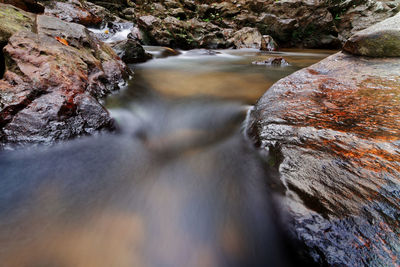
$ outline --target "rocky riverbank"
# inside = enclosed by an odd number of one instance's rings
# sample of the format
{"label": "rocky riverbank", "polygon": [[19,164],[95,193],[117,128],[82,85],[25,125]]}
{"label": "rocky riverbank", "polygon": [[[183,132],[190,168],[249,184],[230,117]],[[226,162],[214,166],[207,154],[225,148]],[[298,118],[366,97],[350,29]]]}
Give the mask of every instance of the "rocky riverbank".
{"label": "rocky riverbank", "polygon": [[400,125],[399,91],[400,87],[400,60],[397,47],[400,47],[400,14],[354,35],[345,45],[345,52],[340,52],[308,68],[299,71],[281,80],[271,87],[256,105],[251,115],[251,121],[248,132],[258,146],[269,152],[270,162],[278,170],[286,192],[283,198],[291,212],[293,219],[291,226],[294,236],[307,246],[315,261],[322,265],[337,266],[400,266],[400,260],[400,208],[399,204],[400,178]]}
{"label": "rocky riverbank", "polygon": [[2,144],[51,143],[57,140],[63,140],[82,135],[91,134],[97,131],[113,128],[113,123],[111,118],[99,101],[104,96],[118,89],[118,84],[123,82],[130,75],[130,71],[111,48],[99,40],[82,25],[65,21],[53,16],[29,13],[10,5],[0,4],[0,43],[3,50],[2,57],[5,63],[2,69],[0,84],[0,139]]}
{"label": "rocky riverbank", "polygon": [[236,34],[246,26],[261,35],[271,35],[282,47],[331,48],[339,48],[351,36],[356,32],[394,15],[399,11],[399,1],[344,0],[319,0],[315,1],[305,0],[259,0],[251,1],[245,0],[223,1],[185,0],[154,0],[146,1],[138,0],[134,1],[118,0],[109,1],[97,0],[90,1],[106,7],[123,18],[138,24],[143,33],[144,43],[189,49],[201,47],[206,48],[220,48],[235,47],[235,41],[249,35]]}

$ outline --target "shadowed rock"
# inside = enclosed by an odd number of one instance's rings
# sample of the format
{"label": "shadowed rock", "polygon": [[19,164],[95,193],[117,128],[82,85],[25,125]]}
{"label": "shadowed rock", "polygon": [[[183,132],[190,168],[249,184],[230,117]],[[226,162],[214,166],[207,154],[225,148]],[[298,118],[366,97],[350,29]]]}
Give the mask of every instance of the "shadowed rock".
{"label": "shadowed rock", "polygon": [[112,47],[120,58],[126,63],[130,64],[131,63],[135,63],[144,62],[152,58],[152,54],[146,53],[144,49],[140,44],[138,40],[131,39],[127,39],[127,40],[120,41],[111,45]]}
{"label": "shadowed rock", "polygon": [[400,105],[400,59],[369,59],[338,53],[308,68],[299,71],[273,85],[259,101],[252,113],[250,125],[248,131],[255,143],[270,152],[271,163],[278,168],[286,188],[285,199],[294,217],[292,228],[295,235],[308,246],[309,252],[319,264],[354,266],[372,265],[395,266],[399,265],[400,231],[399,217],[400,163],[399,151],[400,137]]}

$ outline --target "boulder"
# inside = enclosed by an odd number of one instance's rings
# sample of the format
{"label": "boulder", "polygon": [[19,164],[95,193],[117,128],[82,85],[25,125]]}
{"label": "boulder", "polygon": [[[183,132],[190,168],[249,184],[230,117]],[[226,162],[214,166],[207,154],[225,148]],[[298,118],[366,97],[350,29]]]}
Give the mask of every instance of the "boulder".
{"label": "boulder", "polygon": [[285,190],[281,197],[293,216],[289,229],[305,246],[308,254],[321,266],[398,266],[400,262],[400,194],[400,159],[399,155],[400,133],[400,105],[400,58],[361,58],[348,54],[338,53],[310,67],[301,70],[279,81],[270,88],[258,102],[251,114],[247,132],[254,142],[269,155],[267,158],[271,166],[276,167]]}
{"label": "boulder", "polygon": [[262,36],[260,32],[257,29],[248,27],[245,27],[235,33],[230,41],[233,43],[235,48],[254,48],[259,49],[261,48]]}
{"label": "boulder", "polygon": [[146,52],[137,39],[126,39],[128,40],[124,40],[114,43],[112,43],[111,46],[117,54],[124,62],[128,64],[135,63],[144,62],[152,58],[152,55]]}
{"label": "boulder", "polygon": [[400,14],[385,20],[364,30],[357,33],[350,38],[345,44],[343,49],[348,52],[353,54],[358,55],[373,57],[400,57]]}
{"label": "boulder", "polygon": [[68,23],[54,17],[39,15],[36,21],[35,33],[28,31],[20,31],[9,38],[8,43],[4,48],[4,54],[6,65],[6,71],[3,78],[0,82],[0,144],[8,146],[39,143],[50,143],[83,135],[92,134],[98,131],[113,129],[113,122],[107,111],[99,102],[99,99],[114,90],[118,89],[118,84],[128,77],[130,71],[109,46],[101,42],[90,34],[84,26],[73,23]]}

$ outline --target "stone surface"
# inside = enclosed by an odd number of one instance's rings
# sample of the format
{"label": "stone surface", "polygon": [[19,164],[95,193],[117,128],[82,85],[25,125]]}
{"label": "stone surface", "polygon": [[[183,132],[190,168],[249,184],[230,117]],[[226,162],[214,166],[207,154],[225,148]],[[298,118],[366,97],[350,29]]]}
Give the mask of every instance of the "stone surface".
{"label": "stone surface", "polygon": [[82,135],[92,134],[100,130],[113,129],[113,122],[108,113],[97,100],[118,88],[118,83],[123,82],[130,73],[128,69],[111,48],[92,36],[84,26],[73,23],[68,23],[57,18],[44,15],[38,15],[36,21],[35,33],[30,31],[19,31],[12,36],[4,48],[4,54],[6,65],[6,71],[0,83],[0,145],[18,145],[30,143],[51,143],[58,140],[63,140]]}
{"label": "stone surface", "polygon": [[0,48],[4,47],[11,35],[19,31],[24,30],[32,30],[35,18],[33,14],[24,11],[11,5],[8,5],[0,3]]}
{"label": "stone surface", "polygon": [[338,53],[308,68],[299,71],[279,81],[269,89],[256,105],[251,117],[248,133],[257,145],[269,152],[269,161],[279,172],[286,192],[282,197],[289,207],[294,218],[291,224],[291,231],[308,248],[308,252],[320,265],[339,266],[398,266],[400,249],[400,156],[400,105],[400,58],[362,58],[342,53]]}
{"label": "stone surface", "polygon": [[344,50],[353,54],[358,55],[373,57],[400,57],[400,13],[399,15],[394,16],[355,34],[346,42],[344,46]]}

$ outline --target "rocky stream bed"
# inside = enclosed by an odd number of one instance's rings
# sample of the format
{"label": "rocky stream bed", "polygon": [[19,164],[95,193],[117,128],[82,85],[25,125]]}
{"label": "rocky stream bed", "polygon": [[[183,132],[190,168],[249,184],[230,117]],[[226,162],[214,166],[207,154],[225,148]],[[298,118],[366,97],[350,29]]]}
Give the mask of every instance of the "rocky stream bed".
{"label": "rocky stream bed", "polygon": [[[151,85],[160,94],[177,97],[200,92],[217,97],[237,100],[254,105],[247,115],[245,129],[246,137],[257,149],[271,170],[279,176],[279,181],[270,188],[284,213],[285,230],[299,245],[298,256],[318,266],[400,266],[400,15],[395,15],[399,9],[399,1],[311,1],[303,0],[281,1],[193,1],[189,0],[173,1],[66,1],[0,0],[0,138],[0,167],[9,150],[29,145],[50,145],[79,137],[119,130],[121,121],[114,119],[104,105],[113,108],[113,104],[123,102],[132,92],[123,90],[104,102],[105,97],[135,82],[145,89],[144,81],[172,79],[173,83]],[[280,47],[343,48],[340,52],[331,55],[316,64],[319,59],[310,61],[290,50],[275,51]],[[245,62],[253,68],[246,72],[239,67],[221,69],[219,61],[208,62],[207,57],[231,58],[229,64],[236,67],[244,62],[237,59],[251,52],[253,62]],[[153,61],[137,66],[128,64],[169,57],[159,69],[143,72]],[[201,75],[202,63],[220,69],[213,75]],[[189,77],[194,85],[181,92],[179,82]],[[273,76],[273,84],[263,76],[264,69],[268,74],[287,69]],[[181,65],[178,75],[169,64],[175,60]],[[184,144],[166,136],[162,144]],[[195,68],[200,72],[193,75],[184,71],[185,66]],[[200,86],[205,80],[218,85],[214,87]],[[203,61],[192,63],[189,58],[203,56]],[[216,119],[216,124],[230,122],[230,118]],[[216,48],[242,48],[254,50],[220,50]],[[250,85],[250,93],[241,93],[241,88]],[[204,48],[190,52],[178,49]],[[161,143],[149,143],[153,150]],[[200,111],[192,113],[201,116],[204,111]],[[225,85],[215,81],[227,80]],[[136,142],[132,147],[141,150]],[[149,45],[165,46],[160,49]]]}

